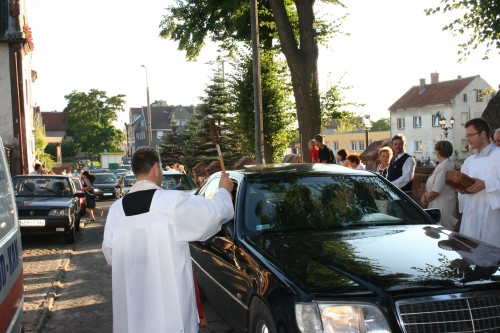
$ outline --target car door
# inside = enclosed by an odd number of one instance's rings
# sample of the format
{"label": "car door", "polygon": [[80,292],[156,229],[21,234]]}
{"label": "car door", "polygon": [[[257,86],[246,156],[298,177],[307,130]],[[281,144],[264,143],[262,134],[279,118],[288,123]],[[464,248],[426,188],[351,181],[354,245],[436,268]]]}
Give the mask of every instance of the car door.
{"label": "car door", "polygon": [[[245,301],[249,292],[251,284],[245,271],[241,269],[239,262],[239,251],[234,242],[235,220],[231,220],[222,226],[221,230],[214,236],[203,242],[191,242],[191,254],[195,270],[195,274],[200,288],[217,311],[235,328],[239,331],[245,330],[247,307]],[[217,192],[218,188],[219,178],[217,177],[212,179],[202,188],[198,194],[210,198]],[[234,195],[237,191],[233,191],[233,198],[237,196]]]}

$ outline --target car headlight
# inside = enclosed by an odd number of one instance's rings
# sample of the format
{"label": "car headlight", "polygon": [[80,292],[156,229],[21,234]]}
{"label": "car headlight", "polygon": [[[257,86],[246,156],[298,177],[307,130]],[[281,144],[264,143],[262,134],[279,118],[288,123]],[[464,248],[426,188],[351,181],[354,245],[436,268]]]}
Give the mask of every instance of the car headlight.
{"label": "car headlight", "polygon": [[384,316],[378,307],[374,305],[366,303],[295,303],[295,313],[298,326],[302,333],[357,333],[361,332],[372,333],[390,333],[389,326]]}
{"label": "car headlight", "polygon": [[60,208],[56,209],[51,209],[48,215],[51,216],[69,216],[69,208]]}

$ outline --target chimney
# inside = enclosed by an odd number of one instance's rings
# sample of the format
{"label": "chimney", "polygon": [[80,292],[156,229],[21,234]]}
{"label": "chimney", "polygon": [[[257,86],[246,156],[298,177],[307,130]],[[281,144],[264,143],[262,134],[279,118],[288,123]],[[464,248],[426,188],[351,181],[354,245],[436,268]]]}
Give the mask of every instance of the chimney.
{"label": "chimney", "polygon": [[421,79],[420,80],[420,89],[419,94],[421,94],[426,90],[426,86],[425,79],[423,78]]}
{"label": "chimney", "polygon": [[458,74],[457,79],[461,79],[462,77],[463,76],[459,75]]}
{"label": "chimney", "polygon": [[439,82],[439,73],[435,72],[436,73],[431,73],[431,84],[435,84]]}

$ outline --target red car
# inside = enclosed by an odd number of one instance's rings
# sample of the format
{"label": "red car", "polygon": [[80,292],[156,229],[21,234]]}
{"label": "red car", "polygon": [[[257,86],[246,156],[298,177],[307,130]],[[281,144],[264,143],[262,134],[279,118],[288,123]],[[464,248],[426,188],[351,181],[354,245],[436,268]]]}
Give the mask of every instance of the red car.
{"label": "red car", "polygon": [[[78,193],[84,193],[83,189],[83,183],[80,177],[72,177],[72,180],[75,186]],[[84,217],[86,213],[86,205],[85,196],[84,196],[80,198],[80,213],[79,211],[80,217]]]}

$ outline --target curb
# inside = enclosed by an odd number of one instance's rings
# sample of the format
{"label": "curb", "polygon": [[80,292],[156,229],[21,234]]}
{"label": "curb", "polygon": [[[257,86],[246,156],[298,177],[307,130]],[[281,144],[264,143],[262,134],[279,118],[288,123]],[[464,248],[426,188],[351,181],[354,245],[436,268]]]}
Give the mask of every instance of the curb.
{"label": "curb", "polygon": [[45,299],[43,303],[43,308],[42,313],[38,319],[35,330],[36,333],[42,332],[42,328],[43,328],[47,320],[48,315],[57,296],[57,292],[60,287],[60,282],[65,273],[73,255],[73,249],[67,253],[65,258],[62,259],[60,267],[58,268],[58,272],[50,288],[46,295]]}

